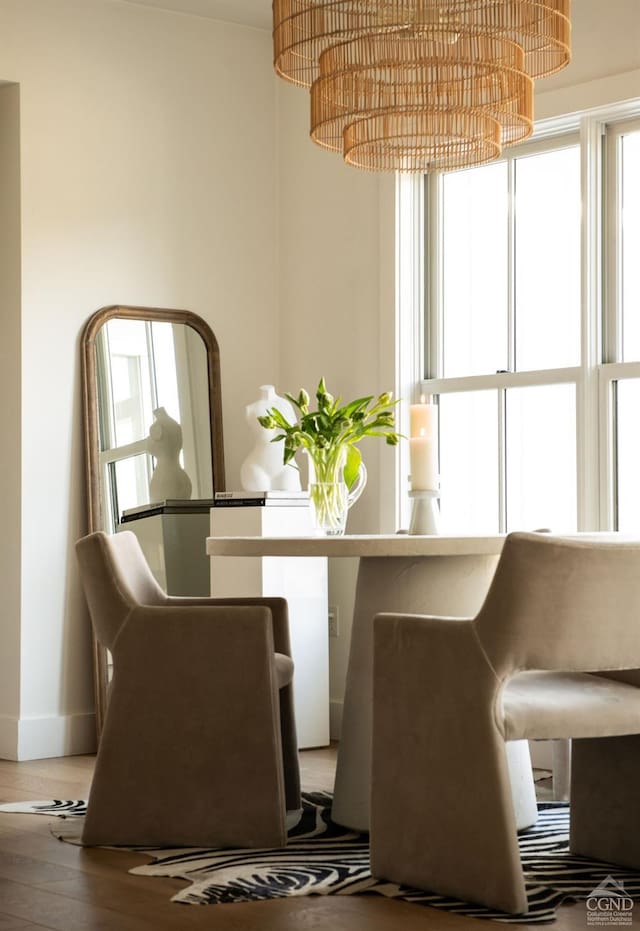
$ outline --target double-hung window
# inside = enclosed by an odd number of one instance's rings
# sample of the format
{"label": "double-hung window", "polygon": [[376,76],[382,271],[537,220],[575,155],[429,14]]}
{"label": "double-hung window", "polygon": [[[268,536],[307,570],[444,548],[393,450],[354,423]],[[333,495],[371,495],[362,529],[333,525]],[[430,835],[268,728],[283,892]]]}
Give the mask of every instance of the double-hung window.
{"label": "double-hung window", "polygon": [[414,394],[432,395],[438,400],[442,524],[446,533],[483,533],[547,527],[557,532],[598,528],[640,529],[640,181],[640,123],[626,120],[592,116],[505,153],[505,158],[490,165],[425,179],[425,296],[423,377]]}
{"label": "double-hung window", "polygon": [[640,119],[609,127],[606,138],[605,207],[605,248],[606,274],[604,283],[606,298],[604,325],[604,362],[600,374],[600,408],[606,436],[602,456],[603,483],[602,518],[605,525],[624,531],[638,531],[640,527]]}

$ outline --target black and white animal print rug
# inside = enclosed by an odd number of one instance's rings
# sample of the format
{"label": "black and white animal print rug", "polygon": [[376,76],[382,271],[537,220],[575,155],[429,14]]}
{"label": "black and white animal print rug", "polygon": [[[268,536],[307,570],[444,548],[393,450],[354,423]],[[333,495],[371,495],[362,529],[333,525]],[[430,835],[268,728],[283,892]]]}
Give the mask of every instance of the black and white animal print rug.
{"label": "black and white animal print rug", "polygon": [[[547,922],[555,919],[555,908],[565,900],[577,900],[623,892],[630,899],[640,899],[640,875],[614,866],[573,856],[568,851],[569,809],[565,802],[539,803],[540,816],[536,825],[519,834],[520,851],[526,880],[529,906],[526,915],[512,916],[482,907],[373,878],[369,866],[368,835],[351,831],[331,821],[331,795],[326,793],[304,793],[302,818],[289,832],[287,847],[280,849],[135,848],[154,859],[150,864],[130,869],[132,874],[180,878],[191,884],[173,897],[172,901],[185,904],[216,904],[244,902],[293,896],[323,895],[379,894],[392,898],[470,916],[506,922]],[[0,812],[31,812],[71,819],[52,832],[62,840],[78,843],[86,804],[81,801],[47,801],[1,805]]]}

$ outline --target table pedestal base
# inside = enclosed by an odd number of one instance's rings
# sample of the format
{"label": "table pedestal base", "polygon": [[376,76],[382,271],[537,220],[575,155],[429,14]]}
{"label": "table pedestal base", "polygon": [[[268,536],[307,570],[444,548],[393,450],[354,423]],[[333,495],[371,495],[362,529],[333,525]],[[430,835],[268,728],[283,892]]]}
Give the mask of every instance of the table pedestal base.
{"label": "table pedestal base", "polygon": [[[373,617],[380,612],[390,612],[460,617],[474,617],[480,609],[495,571],[498,555],[457,556],[379,558],[361,557],[359,568],[343,714],[341,743],[339,748],[332,816],[337,823],[362,831],[369,830],[370,804],[373,679]],[[507,744],[507,750],[518,829],[534,823],[537,813],[528,744],[525,740]]]}

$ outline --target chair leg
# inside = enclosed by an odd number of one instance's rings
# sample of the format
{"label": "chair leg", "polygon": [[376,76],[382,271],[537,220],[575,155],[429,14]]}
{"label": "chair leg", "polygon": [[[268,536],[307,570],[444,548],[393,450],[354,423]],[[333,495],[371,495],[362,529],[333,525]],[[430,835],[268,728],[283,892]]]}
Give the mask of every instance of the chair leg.
{"label": "chair leg", "polygon": [[[463,627],[452,622],[446,638],[451,649],[435,652],[439,638],[427,628],[423,637],[421,619],[381,618],[375,620],[375,648],[371,828],[371,865],[373,875],[418,888],[479,903],[511,913],[526,912],[527,902],[517,840],[505,743],[495,724],[490,696],[496,682],[492,671],[485,666],[476,643]],[[462,669],[476,671],[477,683],[451,688],[458,674],[458,663]]]}
{"label": "chair leg", "polygon": [[[448,748],[446,762],[439,762],[434,753],[414,756],[409,762],[397,741],[387,745],[387,753],[374,751],[371,833],[371,867],[373,875],[421,889],[481,904],[515,914],[527,911],[527,902],[513,817],[506,761],[496,770],[490,759],[468,756],[455,760]],[[503,745],[491,748],[497,754],[505,750]]]}
{"label": "chair leg", "polygon": [[571,814],[570,848],[573,853],[640,870],[640,794],[638,790],[638,779],[640,772],[640,734],[631,736],[585,739],[573,739],[572,744]]}

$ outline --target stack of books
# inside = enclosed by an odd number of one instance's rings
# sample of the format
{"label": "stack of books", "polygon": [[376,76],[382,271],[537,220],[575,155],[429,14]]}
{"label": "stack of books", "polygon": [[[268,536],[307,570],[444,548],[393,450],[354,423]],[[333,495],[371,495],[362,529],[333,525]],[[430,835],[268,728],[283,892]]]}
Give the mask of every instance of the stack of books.
{"label": "stack of books", "polygon": [[121,519],[121,523],[135,520],[144,517],[157,516],[155,515],[206,513],[215,504],[214,499],[168,499],[163,501],[147,503],[136,507],[124,510]]}
{"label": "stack of books", "polygon": [[216,492],[214,500],[214,507],[267,507],[290,506],[308,506],[309,498],[308,492],[304,491],[297,492],[289,491],[242,491]]}

